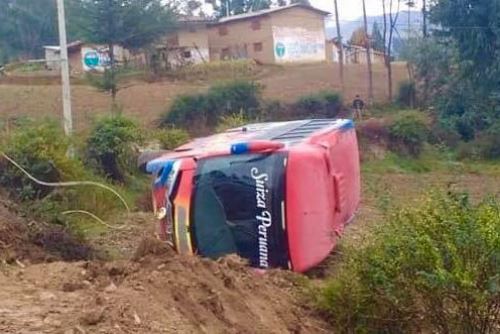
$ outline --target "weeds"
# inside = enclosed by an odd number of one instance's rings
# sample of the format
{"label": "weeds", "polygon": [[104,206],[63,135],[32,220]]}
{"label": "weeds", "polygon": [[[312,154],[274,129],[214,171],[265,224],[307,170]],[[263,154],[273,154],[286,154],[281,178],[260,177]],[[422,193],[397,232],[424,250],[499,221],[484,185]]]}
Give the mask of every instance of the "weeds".
{"label": "weeds", "polygon": [[466,194],[449,193],[445,194],[431,194],[415,207],[397,211],[388,217],[388,222],[375,230],[372,240],[363,247],[352,247],[346,250],[344,262],[337,276],[318,292],[318,305],[327,315],[338,332],[380,332],[391,333],[424,331],[447,333],[493,333],[498,329],[500,312],[500,283],[498,258],[500,254],[500,203],[491,197],[476,205],[471,204]]}

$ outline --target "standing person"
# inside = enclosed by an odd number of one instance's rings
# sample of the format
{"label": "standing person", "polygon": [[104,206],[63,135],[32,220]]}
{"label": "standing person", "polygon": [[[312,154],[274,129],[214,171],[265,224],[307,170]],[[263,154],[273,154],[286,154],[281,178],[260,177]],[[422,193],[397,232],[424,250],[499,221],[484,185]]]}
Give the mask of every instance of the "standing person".
{"label": "standing person", "polygon": [[354,100],[353,101],[352,106],[355,112],[355,114],[358,120],[361,120],[362,114],[361,114],[365,105],[363,100],[361,99],[359,95],[356,95]]}

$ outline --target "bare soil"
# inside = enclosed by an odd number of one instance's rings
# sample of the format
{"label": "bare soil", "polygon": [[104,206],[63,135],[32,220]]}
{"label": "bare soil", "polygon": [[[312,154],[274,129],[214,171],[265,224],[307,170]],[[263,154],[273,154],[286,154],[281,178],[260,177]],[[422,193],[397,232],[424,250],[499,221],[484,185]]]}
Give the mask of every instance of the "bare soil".
{"label": "bare soil", "polygon": [[[270,66],[261,70],[256,80],[264,85],[264,98],[275,99],[290,102],[303,95],[326,89],[340,91],[339,68],[333,64],[310,64],[293,66]],[[206,81],[165,80],[167,81],[148,83],[143,81],[127,82],[118,93],[117,103],[125,115],[136,118],[142,125],[149,126],[166,110],[177,95],[205,91],[211,83]],[[25,116],[62,118],[61,86],[56,82],[42,82],[37,78],[23,78],[23,80],[10,82],[6,80],[0,81],[0,119],[13,119]],[[74,120],[76,129],[86,129],[96,116],[110,113],[111,99],[108,94],[100,92],[88,85],[76,84],[72,86],[72,96]],[[356,94],[360,94],[363,98],[367,99],[367,78],[366,65],[347,65],[345,71],[345,89],[343,93],[347,106]],[[374,88],[375,102],[385,102],[387,98],[387,78],[384,65],[374,64]],[[397,91],[398,83],[407,78],[407,71],[405,63],[394,63],[394,90]]]}
{"label": "bare soil", "polygon": [[[146,221],[145,214],[133,215],[129,228],[117,235],[113,231],[106,234],[112,245],[123,251],[124,260],[64,262],[53,256],[50,263],[36,263],[47,254],[44,249],[32,243],[27,230],[22,228],[27,223],[0,204],[0,254],[5,258],[6,244],[11,260],[0,265],[0,333],[220,333],[315,333],[327,331],[328,326],[302,304],[301,297],[297,295],[296,276],[290,272],[271,271],[264,274],[248,268],[242,260],[236,257],[228,257],[216,262],[196,257],[185,257],[175,254],[172,250],[149,235],[137,241],[143,235],[137,231],[141,225],[145,231],[151,230],[152,222]],[[130,246],[135,241],[135,252]]]}

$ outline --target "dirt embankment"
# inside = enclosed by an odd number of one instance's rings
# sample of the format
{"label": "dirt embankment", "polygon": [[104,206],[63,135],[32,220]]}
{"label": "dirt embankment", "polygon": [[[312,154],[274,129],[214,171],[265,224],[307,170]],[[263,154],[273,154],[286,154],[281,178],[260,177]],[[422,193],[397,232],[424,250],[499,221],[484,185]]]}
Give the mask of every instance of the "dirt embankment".
{"label": "dirt embankment", "polygon": [[[195,257],[181,257],[154,239],[145,239],[131,259],[115,261],[86,261],[72,262],[56,261],[49,263],[27,264],[39,260],[46,254],[43,248],[32,243],[25,229],[17,227],[27,224],[0,203],[0,232],[10,238],[1,238],[0,251],[5,256],[8,243],[10,264],[4,261],[0,266],[0,333],[223,333],[316,333],[326,331],[326,325],[303,306],[297,294],[296,276],[287,272],[275,271],[262,274],[249,269],[237,258],[229,257],[216,262]],[[115,235],[114,243],[118,242]]]}

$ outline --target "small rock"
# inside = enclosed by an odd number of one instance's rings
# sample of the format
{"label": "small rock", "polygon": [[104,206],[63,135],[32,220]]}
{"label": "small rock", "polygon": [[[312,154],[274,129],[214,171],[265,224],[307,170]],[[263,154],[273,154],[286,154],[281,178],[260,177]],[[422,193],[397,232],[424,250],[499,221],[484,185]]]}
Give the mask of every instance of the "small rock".
{"label": "small rock", "polygon": [[117,290],[117,286],[112,282],[104,289],[104,291],[109,293],[113,292]]}
{"label": "small rock", "polygon": [[75,334],[75,333],[74,329],[68,329],[64,331],[64,334]]}
{"label": "small rock", "polygon": [[61,327],[62,323],[60,320],[54,319],[50,317],[48,317],[43,320],[44,324],[51,326],[53,328],[57,328]]}
{"label": "small rock", "polygon": [[141,323],[141,320],[137,313],[135,311],[134,313],[134,322],[138,325],[142,324]]}
{"label": "small rock", "polygon": [[40,300],[44,301],[57,299],[56,295],[48,291],[42,291],[39,296]]}
{"label": "small rock", "polygon": [[104,316],[103,309],[98,309],[100,310],[95,310],[89,311],[83,314],[83,315],[80,319],[81,323],[85,325],[95,325],[99,323],[103,320]]}
{"label": "small rock", "polygon": [[76,327],[75,325],[75,329],[79,332],[78,333],[82,334],[86,334],[86,332],[81,326],[77,325]]}
{"label": "small rock", "polygon": [[166,265],[165,264],[161,264],[157,266],[157,269],[160,270],[166,267]]}
{"label": "small rock", "polygon": [[87,286],[91,286],[93,284],[91,282],[87,280],[83,280],[82,283]]}

